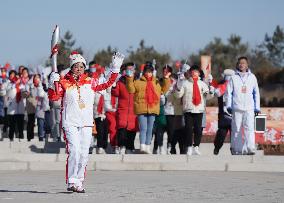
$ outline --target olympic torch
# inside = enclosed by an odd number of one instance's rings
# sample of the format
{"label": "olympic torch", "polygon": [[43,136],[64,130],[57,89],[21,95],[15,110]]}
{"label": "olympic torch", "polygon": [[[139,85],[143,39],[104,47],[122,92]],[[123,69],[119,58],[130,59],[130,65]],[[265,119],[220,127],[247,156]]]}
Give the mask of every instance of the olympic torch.
{"label": "olympic torch", "polygon": [[[54,72],[58,72],[57,67],[57,58],[59,47],[59,28],[56,24],[56,26],[54,30],[52,35],[51,46],[51,55],[50,55],[52,67],[52,71]],[[58,93],[59,86],[59,82],[57,80],[55,83],[54,81],[55,89],[56,93]]]}

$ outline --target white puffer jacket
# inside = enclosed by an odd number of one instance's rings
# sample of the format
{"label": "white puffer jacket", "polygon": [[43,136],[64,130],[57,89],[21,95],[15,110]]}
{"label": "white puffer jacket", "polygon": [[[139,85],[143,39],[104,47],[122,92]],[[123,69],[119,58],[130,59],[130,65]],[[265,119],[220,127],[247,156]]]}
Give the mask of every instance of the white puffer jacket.
{"label": "white puffer jacket", "polygon": [[201,102],[200,104],[196,106],[192,103],[193,91],[193,81],[191,77],[190,79],[186,80],[183,82],[180,90],[175,90],[175,94],[176,98],[182,98],[182,102],[183,110],[184,113],[188,112],[193,113],[203,113],[205,110],[205,101],[204,101],[206,97],[210,98],[213,97],[213,93],[209,93],[209,89],[208,87],[203,81],[199,80],[198,81],[198,86],[200,91],[201,97]]}
{"label": "white puffer jacket", "polygon": [[164,108],[164,115],[183,115],[182,101],[181,98],[177,98],[174,96],[175,88],[176,81],[172,79],[173,80],[169,89],[166,93],[165,95],[166,101]]}
{"label": "white puffer jacket", "polygon": [[[18,102],[16,100],[16,96],[17,92],[16,88],[16,84],[9,81],[7,85],[6,94],[7,92],[7,113],[8,115],[25,114],[26,99],[21,96],[21,100]],[[20,85],[20,90],[21,92],[25,91],[25,85],[21,84]]]}

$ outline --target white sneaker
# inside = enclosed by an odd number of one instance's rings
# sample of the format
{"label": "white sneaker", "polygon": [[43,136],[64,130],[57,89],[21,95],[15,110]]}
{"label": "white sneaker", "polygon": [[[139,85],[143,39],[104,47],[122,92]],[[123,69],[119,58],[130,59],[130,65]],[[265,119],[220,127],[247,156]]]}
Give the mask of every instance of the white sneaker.
{"label": "white sneaker", "polygon": [[193,154],[196,155],[201,155],[200,150],[199,152],[199,147],[197,146],[196,145],[193,149]]}
{"label": "white sneaker", "polygon": [[120,154],[120,151],[118,146],[115,146],[113,152],[114,150],[114,154]]}
{"label": "white sneaker", "polygon": [[161,155],[165,155],[166,153],[163,147],[164,146],[159,146],[158,148],[160,156]]}
{"label": "white sneaker", "polygon": [[140,151],[143,153],[147,152],[146,151],[146,145],[145,144],[141,144],[140,147]]}
{"label": "white sneaker", "polygon": [[167,154],[170,155],[171,155],[171,147],[168,147],[167,150]]}
{"label": "white sneaker", "polygon": [[99,148],[97,152],[97,154],[104,154],[105,152],[106,151],[102,148]]}
{"label": "white sneaker", "polygon": [[146,145],[145,153],[146,152],[148,154],[152,154],[151,151],[151,146],[150,145]]}
{"label": "white sneaker", "polygon": [[126,152],[126,148],[125,147],[121,147],[120,152],[120,154],[124,155]]}
{"label": "white sneaker", "polygon": [[187,155],[191,156],[192,154],[192,147],[188,147],[187,150]]}

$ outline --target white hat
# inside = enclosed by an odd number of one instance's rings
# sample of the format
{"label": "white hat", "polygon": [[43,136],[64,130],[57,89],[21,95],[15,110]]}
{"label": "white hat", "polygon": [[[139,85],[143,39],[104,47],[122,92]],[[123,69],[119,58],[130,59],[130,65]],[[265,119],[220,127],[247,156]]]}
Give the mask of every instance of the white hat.
{"label": "white hat", "polygon": [[71,67],[75,64],[79,62],[82,62],[86,68],[86,61],[78,52],[74,51],[73,51],[69,57],[70,59],[70,67]]}

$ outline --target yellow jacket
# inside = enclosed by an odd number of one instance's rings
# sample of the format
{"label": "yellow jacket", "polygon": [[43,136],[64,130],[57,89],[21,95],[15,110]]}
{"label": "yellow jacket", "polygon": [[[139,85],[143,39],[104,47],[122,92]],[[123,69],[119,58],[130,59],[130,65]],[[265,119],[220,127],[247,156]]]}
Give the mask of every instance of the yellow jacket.
{"label": "yellow jacket", "polygon": [[135,81],[133,77],[126,77],[126,85],[129,92],[130,93],[134,93],[134,108],[135,114],[139,115],[142,114],[154,114],[159,115],[160,111],[160,95],[163,94],[168,91],[168,90],[170,86],[170,79],[164,79],[162,86],[160,86],[158,79],[154,77],[153,78],[152,80],[154,89],[159,98],[159,102],[151,107],[147,105],[145,98],[145,96],[147,81],[146,79],[143,75],[141,78],[136,80]]}

